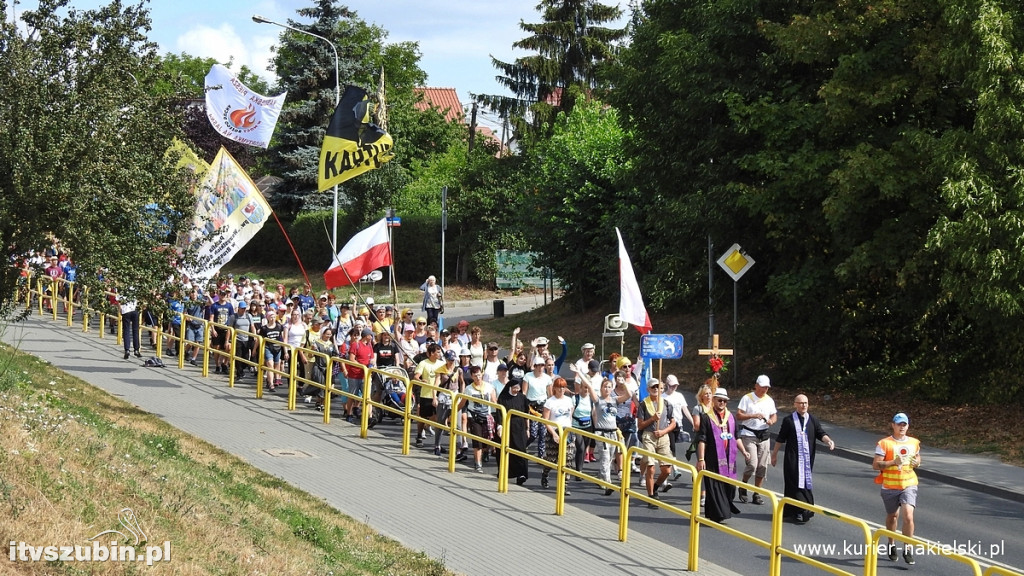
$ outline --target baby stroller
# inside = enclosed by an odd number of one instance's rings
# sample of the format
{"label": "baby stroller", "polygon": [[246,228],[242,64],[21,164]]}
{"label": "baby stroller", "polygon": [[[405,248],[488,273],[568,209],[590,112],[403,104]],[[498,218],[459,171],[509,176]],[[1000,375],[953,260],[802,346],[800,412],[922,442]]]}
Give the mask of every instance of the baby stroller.
{"label": "baby stroller", "polygon": [[[374,373],[372,378],[373,382],[370,397],[393,410],[398,410],[397,414],[374,405],[368,421],[368,427],[371,428],[382,422],[385,418],[392,419],[400,418],[405,409],[406,393],[406,383],[400,378],[408,378],[406,370],[399,367],[389,367],[381,369],[383,373]],[[384,373],[396,376],[392,378],[385,375]]]}

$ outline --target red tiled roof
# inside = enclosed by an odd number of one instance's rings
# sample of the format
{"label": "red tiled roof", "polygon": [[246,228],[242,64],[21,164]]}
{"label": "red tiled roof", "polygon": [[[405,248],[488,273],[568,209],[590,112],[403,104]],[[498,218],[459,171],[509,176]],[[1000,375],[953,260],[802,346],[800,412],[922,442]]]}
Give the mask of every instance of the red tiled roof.
{"label": "red tiled roof", "polygon": [[423,98],[414,105],[419,110],[424,111],[430,108],[435,108],[439,112],[443,114],[448,122],[464,122],[463,108],[458,98],[455,88],[440,88],[418,87],[413,90],[417,94],[422,94]]}

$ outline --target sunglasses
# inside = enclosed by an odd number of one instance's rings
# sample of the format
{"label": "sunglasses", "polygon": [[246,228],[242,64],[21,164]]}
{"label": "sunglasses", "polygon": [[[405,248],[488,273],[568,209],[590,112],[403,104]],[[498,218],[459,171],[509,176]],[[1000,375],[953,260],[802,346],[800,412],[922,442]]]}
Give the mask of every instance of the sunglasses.
{"label": "sunglasses", "polygon": [[717,398],[715,398],[714,401],[717,402],[727,402],[727,399]]}
{"label": "sunglasses", "polygon": [[420,325],[424,325],[427,323],[423,322],[418,322],[415,324]]}

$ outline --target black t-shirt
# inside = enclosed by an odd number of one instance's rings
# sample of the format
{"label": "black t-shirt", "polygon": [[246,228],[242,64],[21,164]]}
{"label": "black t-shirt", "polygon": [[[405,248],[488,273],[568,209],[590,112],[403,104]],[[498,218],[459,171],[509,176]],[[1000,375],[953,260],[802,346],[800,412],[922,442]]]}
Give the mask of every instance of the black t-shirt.
{"label": "black t-shirt", "polygon": [[[282,342],[284,326],[279,323],[275,323],[273,327],[269,326],[265,324],[259,328],[259,334],[267,340],[265,347],[275,353],[281,350],[282,346],[278,342]],[[270,340],[276,341],[272,343]]]}
{"label": "black t-shirt", "polygon": [[379,343],[374,346],[374,351],[377,357],[377,362],[376,364],[378,368],[396,366],[396,359],[399,352],[398,346],[392,341],[388,344]]}

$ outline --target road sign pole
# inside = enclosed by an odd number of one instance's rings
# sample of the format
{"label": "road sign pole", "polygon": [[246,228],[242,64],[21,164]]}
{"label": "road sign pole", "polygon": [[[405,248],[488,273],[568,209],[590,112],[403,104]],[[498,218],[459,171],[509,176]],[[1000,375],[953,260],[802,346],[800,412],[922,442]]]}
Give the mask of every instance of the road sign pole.
{"label": "road sign pole", "polygon": [[733,339],[734,345],[733,362],[734,368],[733,372],[734,376],[734,381],[733,386],[734,390],[738,390],[737,386],[738,378],[738,348],[739,350],[737,327],[738,303],[738,281],[734,281],[734,302],[733,325]]}

